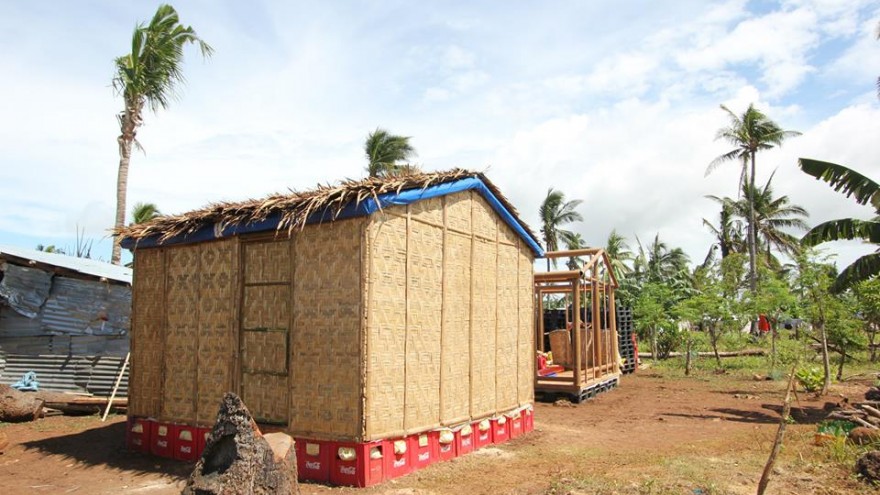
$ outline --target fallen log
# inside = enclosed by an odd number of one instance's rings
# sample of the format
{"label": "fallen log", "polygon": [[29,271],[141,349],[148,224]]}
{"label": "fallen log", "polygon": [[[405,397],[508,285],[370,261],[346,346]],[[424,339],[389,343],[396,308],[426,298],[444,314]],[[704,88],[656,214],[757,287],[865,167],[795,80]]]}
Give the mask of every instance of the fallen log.
{"label": "fallen log", "polygon": [[[724,358],[733,357],[756,356],[766,356],[767,352],[762,349],[750,349],[752,350],[730,351],[718,352],[719,357]],[[699,357],[713,357],[716,355],[712,352],[699,352],[695,354]],[[667,357],[684,357],[687,353],[677,352],[670,352]],[[649,352],[638,352],[638,358],[651,358],[651,353]]]}
{"label": "fallen log", "polygon": [[35,397],[33,393],[21,392],[7,385],[0,384],[0,421],[9,422],[16,422],[33,421],[41,416],[43,402],[40,398]]}
{"label": "fallen log", "polygon": [[295,452],[293,440],[286,434],[276,433],[263,436],[247,408],[238,396],[228,392],[222,400],[215,424],[207,439],[205,448],[183,490],[182,495],[250,494],[261,495],[298,493]]}

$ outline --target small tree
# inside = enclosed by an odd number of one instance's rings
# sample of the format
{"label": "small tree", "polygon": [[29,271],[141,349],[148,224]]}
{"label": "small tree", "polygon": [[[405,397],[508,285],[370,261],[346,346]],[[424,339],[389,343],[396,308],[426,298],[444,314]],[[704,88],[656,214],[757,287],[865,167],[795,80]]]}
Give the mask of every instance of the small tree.
{"label": "small tree", "polygon": [[833,314],[831,306],[834,304],[835,298],[830,291],[834,277],[834,268],[827,263],[827,258],[819,258],[815,252],[807,248],[797,258],[798,272],[796,282],[802,308],[805,315],[818,335],[818,340],[821,345],[824,378],[823,385],[820,395],[826,395],[830,387],[831,377],[828,343],[827,325]]}
{"label": "small tree", "polygon": [[766,267],[762,267],[760,271],[760,283],[758,287],[758,291],[753,297],[748,293],[747,298],[747,305],[753,315],[764,315],[770,325],[771,343],[770,368],[772,372],[776,370],[777,356],[778,322],[796,306],[797,302],[787,283]]}
{"label": "small tree", "polygon": [[636,327],[643,337],[649,335],[651,342],[652,359],[657,360],[658,356],[658,333],[663,326],[671,322],[667,308],[672,305],[673,294],[671,289],[662,283],[648,282],[642,288],[635,301],[633,310]]}
{"label": "small tree", "polygon": [[857,306],[861,314],[864,332],[867,338],[867,342],[870,352],[870,358],[871,362],[877,362],[877,336],[880,331],[880,278],[871,279],[863,281],[855,285],[854,290],[854,296],[856,300]]}

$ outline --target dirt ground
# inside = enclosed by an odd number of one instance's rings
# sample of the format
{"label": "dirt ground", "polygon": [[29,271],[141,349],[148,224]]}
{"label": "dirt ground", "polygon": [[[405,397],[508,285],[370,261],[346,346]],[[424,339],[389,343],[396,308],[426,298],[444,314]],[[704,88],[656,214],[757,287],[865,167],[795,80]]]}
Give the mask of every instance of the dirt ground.
{"label": "dirt ground", "polygon": [[[379,494],[494,494],[501,493],[534,494],[753,494],[777,430],[784,382],[756,382],[746,377],[716,376],[682,378],[647,370],[623,377],[620,387],[578,406],[567,407],[543,402],[536,405],[534,432],[503,445],[483,450],[368,489],[333,488],[314,484],[301,484],[303,494],[340,493]],[[7,494],[71,493],[82,494],[123,493],[178,494],[193,465],[126,452],[123,446],[125,417],[116,416],[103,423],[96,417],[50,417],[31,423],[0,426],[12,442],[0,457],[0,492]],[[812,445],[816,423],[824,417],[822,407],[825,401],[838,401],[841,395],[859,396],[866,384],[837,385],[833,395],[818,401],[801,394],[792,411],[796,423],[789,426],[784,447],[767,494],[823,494],[866,493],[871,490],[855,480],[848,467],[835,461],[833,449]]]}

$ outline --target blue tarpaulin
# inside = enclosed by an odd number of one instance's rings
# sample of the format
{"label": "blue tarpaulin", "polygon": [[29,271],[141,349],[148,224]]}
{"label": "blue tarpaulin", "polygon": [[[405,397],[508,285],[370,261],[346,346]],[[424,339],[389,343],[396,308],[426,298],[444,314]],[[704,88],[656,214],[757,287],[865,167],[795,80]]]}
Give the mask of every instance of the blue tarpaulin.
{"label": "blue tarpaulin", "polygon": [[[423,200],[469,190],[473,190],[481,194],[506,224],[524,240],[538,257],[544,257],[543,249],[526,229],[481,180],[477,177],[470,177],[459,180],[430,186],[426,188],[417,188],[379,195],[378,199],[368,198],[355,205],[351,203],[339,211],[328,209],[314,213],[308,219],[306,223],[310,224],[369,215],[389,206],[406,205]],[[234,235],[272,230],[276,229],[282,218],[281,213],[275,213],[261,221],[240,225],[230,225],[218,232],[213,225],[207,225],[190,234],[175,236],[159,244],[157,236],[136,241],[129,238],[123,239],[121,246],[128,249],[139,247],[153,247],[161,245],[186,244],[211,240]]]}

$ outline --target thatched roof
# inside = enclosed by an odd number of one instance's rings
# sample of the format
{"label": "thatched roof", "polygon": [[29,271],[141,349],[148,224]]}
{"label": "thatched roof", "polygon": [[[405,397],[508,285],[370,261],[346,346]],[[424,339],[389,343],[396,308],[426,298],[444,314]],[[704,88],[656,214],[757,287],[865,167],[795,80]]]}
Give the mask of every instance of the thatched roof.
{"label": "thatched roof", "polygon": [[128,244],[136,246],[139,241],[151,239],[161,244],[189,236],[210,227],[215,232],[222,232],[228,227],[246,226],[273,218],[280,218],[274,226],[275,230],[291,232],[315,221],[316,216],[323,220],[335,220],[345,208],[371,199],[379,203],[379,197],[386,194],[399,194],[405,190],[420,189],[470,178],[478,178],[508,211],[535,242],[539,243],[533,231],[520,219],[516,210],[495,185],[481,173],[461,169],[439,172],[422,172],[386,178],[368,178],[360,180],[345,180],[335,185],[320,185],[312,190],[299,192],[277,193],[261,199],[254,199],[238,202],[225,202],[213,203],[200,209],[176,215],[161,216],[147,222],[127,226],[114,230],[113,235],[119,236]]}

